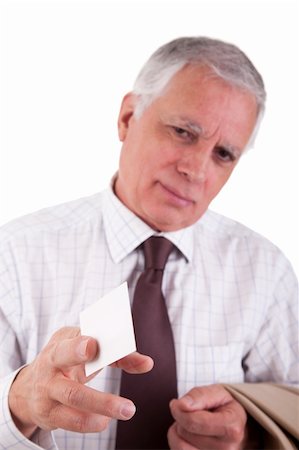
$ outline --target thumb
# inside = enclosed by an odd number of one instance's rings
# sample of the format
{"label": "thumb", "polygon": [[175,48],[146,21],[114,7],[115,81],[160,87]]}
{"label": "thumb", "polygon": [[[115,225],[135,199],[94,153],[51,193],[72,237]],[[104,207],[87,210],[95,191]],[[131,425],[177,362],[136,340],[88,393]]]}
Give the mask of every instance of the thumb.
{"label": "thumb", "polygon": [[134,374],[145,373],[150,371],[153,367],[154,363],[151,357],[142,354],[138,352],[134,352],[117,361],[110,366],[117,367],[124,370],[129,373]]}
{"label": "thumb", "polygon": [[182,410],[191,412],[197,410],[211,410],[230,403],[233,399],[229,392],[221,385],[209,385],[211,386],[196,387],[192,389],[186,394],[178,400],[173,400],[179,402],[179,405]]}

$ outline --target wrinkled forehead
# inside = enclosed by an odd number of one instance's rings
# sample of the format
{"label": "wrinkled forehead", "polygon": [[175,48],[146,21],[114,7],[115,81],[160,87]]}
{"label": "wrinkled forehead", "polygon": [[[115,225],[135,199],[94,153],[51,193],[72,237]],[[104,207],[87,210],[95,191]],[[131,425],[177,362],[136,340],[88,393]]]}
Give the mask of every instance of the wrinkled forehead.
{"label": "wrinkled forehead", "polygon": [[256,99],[254,95],[246,90],[234,86],[212,73],[207,68],[187,67],[175,75],[162,95],[153,102],[153,113],[158,115],[166,122],[172,122],[195,133],[203,138],[210,138],[218,129],[225,140],[227,145],[231,145],[229,141],[232,134],[239,137],[235,143],[231,142],[232,147],[244,148],[244,144],[254,131],[258,114]]}
{"label": "wrinkled forehead", "polygon": [[205,64],[186,64],[171,76],[171,77],[165,85],[163,89],[160,93],[160,95],[164,95],[170,90],[179,87],[188,86],[191,82],[193,85],[195,81],[199,87],[210,85],[213,83],[223,86],[223,90],[229,88],[233,91],[235,90],[255,96],[253,92],[239,83],[227,79],[217,73],[214,68]]}

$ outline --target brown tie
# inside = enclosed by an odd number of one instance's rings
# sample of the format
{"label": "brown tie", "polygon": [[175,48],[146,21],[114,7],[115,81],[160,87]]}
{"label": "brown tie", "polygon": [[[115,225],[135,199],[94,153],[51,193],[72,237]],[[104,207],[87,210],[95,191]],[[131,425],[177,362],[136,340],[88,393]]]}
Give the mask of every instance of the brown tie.
{"label": "brown tie", "polygon": [[119,421],[117,428],[116,449],[169,449],[167,441],[167,430],[174,421],[169,410],[169,401],[177,396],[177,385],[175,351],[173,337],[164,298],[161,291],[161,287],[164,268],[169,255],[174,246],[170,241],[161,237],[151,237],[142,244],[145,257],[145,269],[138,280],[135,291],[132,310],[138,352],[152,356],[154,363],[154,367],[148,374],[136,375],[122,373],[120,395],[129,398],[135,403],[137,410],[134,417],[128,421]]}

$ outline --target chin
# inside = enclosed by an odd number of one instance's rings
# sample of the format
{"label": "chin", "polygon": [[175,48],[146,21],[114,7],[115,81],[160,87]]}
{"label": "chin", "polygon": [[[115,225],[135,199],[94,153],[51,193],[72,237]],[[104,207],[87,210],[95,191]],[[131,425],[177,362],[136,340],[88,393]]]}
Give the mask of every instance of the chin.
{"label": "chin", "polygon": [[196,221],[186,221],[168,220],[166,221],[164,216],[163,220],[147,221],[146,222],[154,229],[161,232],[167,232],[176,231],[187,227],[193,224]]}
{"label": "chin", "polygon": [[190,214],[188,216],[187,211],[181,211],[173,210],[173,208],[168,208],[164,205],[158,210],[153,208],[153,209],[146,211],[142,211],[145,213],[139,215],[143,221],[147,223],[150,227],[158,231],[162,231],[167,232],[172,231],[176,231],[180,229],[188,227],[195,223],[199,219],[198,215]]}

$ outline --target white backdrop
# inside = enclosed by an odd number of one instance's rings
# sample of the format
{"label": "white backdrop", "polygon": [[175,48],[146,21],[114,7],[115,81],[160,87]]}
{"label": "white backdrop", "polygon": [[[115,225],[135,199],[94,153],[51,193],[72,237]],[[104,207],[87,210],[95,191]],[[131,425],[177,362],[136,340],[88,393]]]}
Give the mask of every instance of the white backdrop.
{"label": "white backdrop", "polygon": [[122,96],[131,89],[135,76],[146,59],[157,47],[169,40],[184,35],[203,35],[220,38],[237,44],[246,52],[263,75],[268,93],[267,112],[255,146],[241,161],[228,184],[212,205],[213,209],[244,223],[267,237],[282,249],[299,274],[298,239],[298,148],[299,60],[298,2],[286,0],[229,1],[225,0],[157,0],[119,1],[61,0],[57,1],[1,0],[0,5],[1,96],[0,139],[0,224],[31,211],[94,193],[106,187],[117,166],[120,147],[116,131],[117,114]]}

